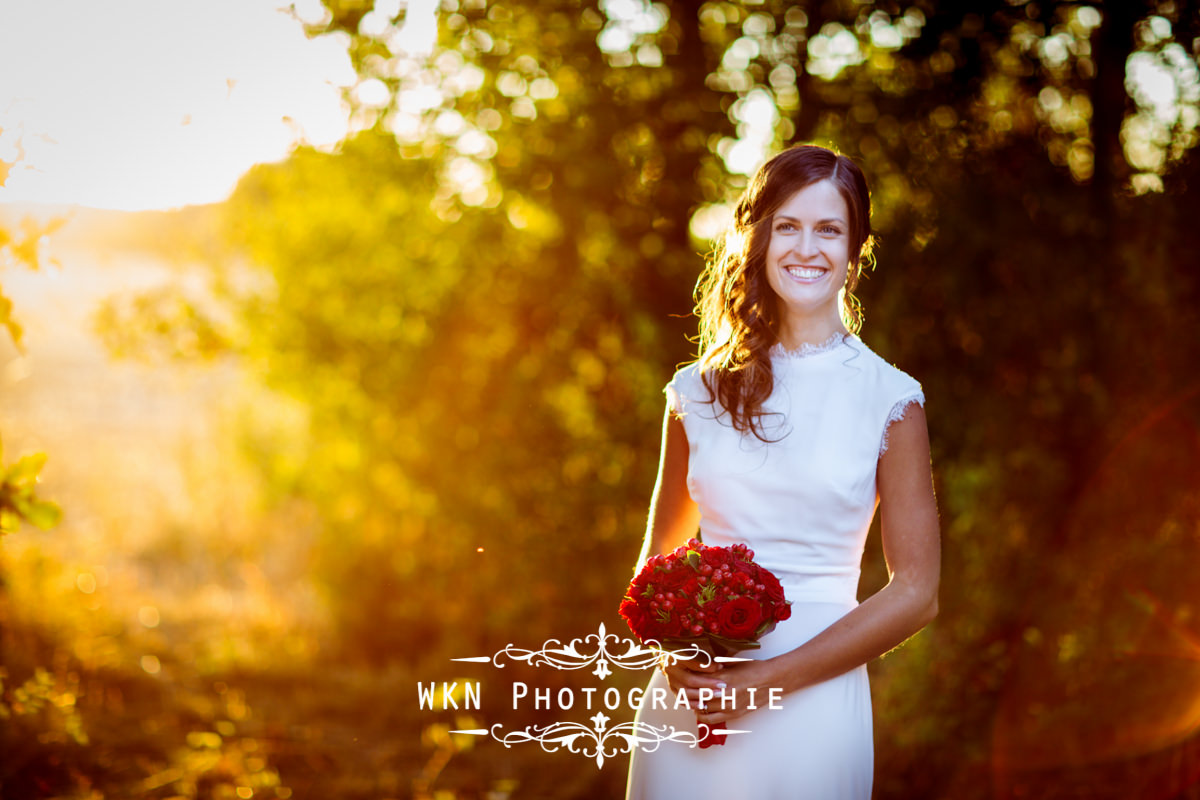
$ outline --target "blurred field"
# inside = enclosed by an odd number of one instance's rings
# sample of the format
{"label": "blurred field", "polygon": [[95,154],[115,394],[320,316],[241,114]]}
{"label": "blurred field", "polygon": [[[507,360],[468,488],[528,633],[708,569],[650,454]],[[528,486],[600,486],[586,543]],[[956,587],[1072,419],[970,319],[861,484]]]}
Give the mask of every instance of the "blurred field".
{"label": "blurred field", "polygon": [[114,360],[94,333],[94,313],[104,299],[169,286],[203,292],[201,265],[169,262],[110,236],[131,214],[80,211],[44,253],[59,264],[37,272],[10,270],[1,277],[25,330],[22,353],[6,339],[0,346],[0,420],[6,459],[37,450],[51,454],[40,491],[65,509],[63,524],[48,533],[30,529],[6,538],[0,551],[0,636],[9,670],[2,687],[25,698],[23,714],[14,715],[0,763],[0,797],[435,797],[507,797],[520,786],[527,796],[619,796],[624,767],[618,763],[601,773],[572,757],[554,759],[531,747],[512,755],[497,747],[475,754],[470,737],[451,737],[446,730],[483,724],[469,715],[418,713],[412,688],[417,678],[452,679],[446,671],[367,667],[322,650],[333,637],[325,604],[311,578],[315,514],[300,501],[271,501],[249,453],[286,451],[286,437],[303,435],[304,415],[293,403],[264,389],[232,356],[208,362]]}
{"label": "blurred field", "polygon": [[[246,378],[230,360],[211,364],[113,362],[93,332],[92,317],[104,297],[187,281],[188,273],[139,254],[87,246],[86,241],[73,241],[68,228],[47,255],[62,265],[37,272],[12,272],[4,282],[25,328],[24,355],[4,341],[1,430],[8,455],[41,450],[54,454],[43,475],[44,491],[68,510],[62,527],[50,533],[15,537],[5,546],[13,567],[10,589],[16,601],[59,589],[53,605],[64,613],[73,604],[135,620],[139,611],[160,617],[159,635],[181,624],[231,617],[278,630],[295,629],[299,617],[312,618],[313,604],[303,591],[292,591],[286,604],[274,597],[278,587],[295,583],[298,537],[274,543],[267,526],[247,522],[257,501],[256,477],[238,454],[236,428],[238,411],[250,402]],[[21,579],[40,573],[21,568],[41,562],[41,583]],[[232,654],[239,648],[227,641],[221,646]]]}

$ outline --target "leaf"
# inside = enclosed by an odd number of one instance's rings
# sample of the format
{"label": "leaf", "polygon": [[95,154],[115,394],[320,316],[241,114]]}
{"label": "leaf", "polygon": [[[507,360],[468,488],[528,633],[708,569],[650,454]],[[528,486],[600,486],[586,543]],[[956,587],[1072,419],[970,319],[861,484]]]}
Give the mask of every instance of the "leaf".
{"label": "leaf", "polygon": [[2,322],[4,326],[8,331],[10,336],[20,352],[24,352],[21,348],[21,340],[23,333],[23,328],[13,320],[9,319]]}
{"label": "leaf", "polygon": [[45,453],[34,453],[23,457],[10,467],[3,482],[22,488],[35,484],[38,474],[48,459]]}
{"label": "leaf", "polygon": [[61,521],[62,515],[61,509],[57,504],[47,501],[38,500],[28,505],[24,513],[25,520],[43,530],[48,530],[54,527]]}
{"label": "leaf", "polygon": [[32,504],[31,493],[22,493],[15,495],[11,495],[9,499],[9,507],[19,518],[26,519]]}
{"label": "leaf", "polygon": [[0,293],[0,324],[7,329],[15,345],[20,349],[22,333],[22,329],[12,316],[12,301],[7,297]]}

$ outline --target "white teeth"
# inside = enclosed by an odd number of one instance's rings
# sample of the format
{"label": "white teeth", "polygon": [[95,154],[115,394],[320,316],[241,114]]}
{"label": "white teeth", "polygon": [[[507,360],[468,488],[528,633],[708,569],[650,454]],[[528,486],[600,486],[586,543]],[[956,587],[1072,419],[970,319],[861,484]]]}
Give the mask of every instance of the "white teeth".
{"label": "white teeth", "polygon": [[787,272],[795,277],[804,278],[816,278],[822,276],[825,270],[819,268],[797,267],[787,267]]}

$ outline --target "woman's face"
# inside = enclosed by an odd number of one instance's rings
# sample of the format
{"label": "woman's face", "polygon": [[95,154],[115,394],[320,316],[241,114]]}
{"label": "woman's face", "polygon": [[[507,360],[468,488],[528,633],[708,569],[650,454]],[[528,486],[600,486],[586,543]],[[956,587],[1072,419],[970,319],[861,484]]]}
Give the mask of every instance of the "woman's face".
{"label": "woman's face", "polygon": [[781,205],[771,220],[771,232],[766,260],[767,281],[781,302],[779,311],[787,319],[816,321],[827,316],[836,323],[840,318],[839,293],[846,281],[850,257],[850,217],[846,201],[831,180],[821,180],[797,191]]}

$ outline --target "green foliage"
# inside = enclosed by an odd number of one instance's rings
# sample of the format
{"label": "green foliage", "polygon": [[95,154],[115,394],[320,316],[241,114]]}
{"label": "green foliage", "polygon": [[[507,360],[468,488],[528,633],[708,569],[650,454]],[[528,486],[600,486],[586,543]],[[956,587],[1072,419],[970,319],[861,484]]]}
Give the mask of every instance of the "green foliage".
{"label": "green foliage", "polygon": [[[67,221],[62,218],[56,218],[44,223],[38,223],[29,217],[21,220],[16,232],[0,224],[0,267],[12,264],[25,267],[36,271],[42,267],[42,246],[45,238],[60,228]],[[6,297],[0,286],[0,326],[6,330],[16,346],[21,348],[22,329],[13,314],[13,305],[10,299]]]}
{"label": "green foliage", "polygon": [[[33,676],[11,691],[6,692],[4,685],[5,671],[0,667],[0,718],[43,736],[60,736],[81,745],[86,745],[88,740],[82,725],[82,720],[76,709],[78,686],[59,686],[51,673],[41,668],[36,669]],[[21,719],[27,717],[32,719],[26,722]]]}
{"label": "green foliage", "polygon": [[[513,584],[602,602],[612,588],[601,578],[563,573],[570,551],[610,552],[628,547],[615,536],[639,525],[653,463],[634,463],[635,448],[659,411],[654,395],[669,365],[646,364],[635,354],[659,350],[655,328],[636,306],[620,313],[624,292],[607,274],[560,267],[537,239],[515,230],[497,210],[468,211],[451,224],[428,208],[435,184],[428,162],[399,159],[391,142],[372,133],[346,143],[339,156],[299,153],[288,166],[262,168],[245,181],[230,204],[230,220],[255,220],[245,239],[249,251],[273,268],[270,295],[243,298],[250,332],[249,358],[260,359],[271,384],[304,400],[311,416],[306,467],[295,489],[325,508],[330,537],[319,566],[346,612],[347,639],[380,655],[402,653],[416,632],[435,640],[444,631],[492,631],[498,638],[520,620],[547,631],[562,618],[535,592],[478,614]],[[420,597],[439,597],[440,619],[430,619]],[[464,587],[454,576],[472,573],[473,585]]]}
{"label": "green foliage", "polygon": [[93,318],[94,328],[110,354],[115,357],[164,362],[174,359],[199,361],[212,359],[230,353],[234,348],[230,334],[202,304],[185,296],[177,288],[169,287],[129,297],[119,296],[110,298],[98,308]]}
{"label": "green foliage", "polygon": [[[533,637],[562,634],[596,613],[612,613],[644,515],[645,498],[653,478],[653,432],[661,412],[660,387],[686,353],[685,325],[669,316],[687,310],[690,285],[700,264],[686,226],[691,211],[705,196],[695,177],[702,166],[713,172],[706,136],[729,126],[702,79],[703,52],[693,31],[678,31],[687,45],[665,55],[672,68],[613,71],[595,44],[595,12],[564,4],[537,14],[470,13],[469,25],[446,20],[447,54],[485,34],[494,46],[480,57],[485,85],[460,95],[456,110],[483,137],[473,155],[468,141],[428,137],[402,142],[381,127],[361,134],[332,156],[300,149],[286,165],[260,168],[245,179],[227,207],[231,239],[272,272],[268,291],[240,298],[251,358],[262,363],[272,385],[303,400],[310,410],[307,465],[294,488],[325,510],[328,535],[317,563],[339,614],[347,645],[378,658],[414,657],[409,642],[420,640],[439,652],[506,638],[519,625]],[[534,110],[504,93],[515,79],[540,87]],[[358,43],[365,64],[380,47]],[[440,81],[453,79],[456,62],[448,58]],[[437,598],[438,614],[431,618],[424,598]]]}
{"label": "green foliage", "polygon": [[[267,763],[268,750],[260,740],[267,732],[246,703],[243,691],[223,683],[166,690],[140,670],[87,668],[56,644],[9,614],[6,606],[0,606],[0,642],[4,647],[4,667],[0,669],[0,788],[6,797],[70,797],[123,796],[149,798],[188,797],[234,797],[249,790],[256,796],[288,798],[293,791],[281,784],[279,773]],[[32,665],[54,662],[53,668]]]}
{"label": "green foliage", "polygon": [[[34,489],[46,457],[41,454],[26,456],[5,470],[0,448],[0,536],[16,531],[22,519],[46,530],[58,523],[61,513],[57,506],[36,496]],[[21,219],[16,232],[0,223],[0,267],[13,264],[38,271],[42,263],[42,248],[45,238],[66,224],[64,218],[56,218],[40,224],[30,218]],[[13,305],[0,286],[0,328],[4,328],[18,350],[22,347],[23,330],[13,314]],[[2,187],[14,162],[0,161],[0,185]],[[24,153],[18,145],[19,157]]]}
{"label": "green foliage", "polygon": [[24,456],[6,469],[0,478],[0,535],[15,532],[22,520],[46,530],[57,525],[61,517],[61,510],[53,503],[39,498],[35,492],[38,476],[46,461],[45,454],[38,453]]}
{"label": "green foliage", "polygon": [[[57,525],[61,517],[61,511],[56,505],[38,497],[35,491],[40,472],[46,460],[45,454],[27,455],[8,467],[4,468],[3,451],[0,447],[0,536],[16,531],[22,520],[47,530]],[[20,225],[21,234],[17,235],[0,224],[0,267],[12,263],[36,270],[41,266],[41,245],[44,238],[59,228],[66,220],[56,219],[40,225],[26,218]],[[0,328],[4,328],[16,346],[21,349],[22,328],[13,315],[13,305],[0,288]]]}

